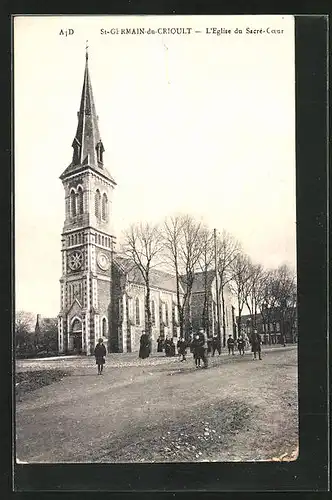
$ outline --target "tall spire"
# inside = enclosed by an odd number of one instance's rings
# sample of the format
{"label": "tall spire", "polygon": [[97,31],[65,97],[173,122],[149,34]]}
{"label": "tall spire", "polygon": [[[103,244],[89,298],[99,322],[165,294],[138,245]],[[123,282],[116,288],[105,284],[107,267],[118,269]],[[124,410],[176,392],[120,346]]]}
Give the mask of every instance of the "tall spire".
{"label": "tall spire", "polygon": [[88,44],[86,41],[85,67],[84,78],[79,112],[78,113],[78,123],[75,138],[72,145],[74,149],[72,165],[88,165],[94,168],[103,168],[103,156],[104,148],[100,136],[98,124],[98,118],[96,113],[89,70],[88,63]]}

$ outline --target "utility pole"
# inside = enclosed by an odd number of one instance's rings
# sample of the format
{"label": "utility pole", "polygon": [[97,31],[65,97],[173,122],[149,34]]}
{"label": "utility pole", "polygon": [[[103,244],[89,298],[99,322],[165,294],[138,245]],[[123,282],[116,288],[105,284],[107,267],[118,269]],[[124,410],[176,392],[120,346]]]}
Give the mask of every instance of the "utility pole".
{"label": "utility pole", "polygon": [[214,229],[214,235],[215,265],[215,271],[216,287],[216,291],[217,311],[217,331],[218,339],[221,346],[221,338],[220,319],[220,303],[219,298],[220,300],[219,293],[218,277],[217,256],[217,246],[216,229]]}

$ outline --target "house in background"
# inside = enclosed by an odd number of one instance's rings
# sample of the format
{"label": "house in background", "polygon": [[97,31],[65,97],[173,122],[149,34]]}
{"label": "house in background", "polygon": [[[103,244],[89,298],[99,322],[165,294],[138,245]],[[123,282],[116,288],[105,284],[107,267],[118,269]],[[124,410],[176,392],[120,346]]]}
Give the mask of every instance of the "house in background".
{"label": "house in background", "polygon": [[57,318],[51,318],[43,317],[39,314],[37,314],[35,329],[35,347],[37,353],[45,352],[47,354],[51,353],[56,355],[58,351],[58,325]]}
{"label": "house in background", "polygon": [[241,316],[241,328],[242,334],[246,334],[250,337],[251,332],[255,327],[260,336],[263,344],[283,344],[284,342],[289,343],[293,343],[297,342],[297,323],[296,308],[289,308],[283,315],[279,308],[275,307],[265,311],[263,315],[260,313],[256,315],[256,323],[254,327],[253,323],[253,319],[251,315],[245,315]]}

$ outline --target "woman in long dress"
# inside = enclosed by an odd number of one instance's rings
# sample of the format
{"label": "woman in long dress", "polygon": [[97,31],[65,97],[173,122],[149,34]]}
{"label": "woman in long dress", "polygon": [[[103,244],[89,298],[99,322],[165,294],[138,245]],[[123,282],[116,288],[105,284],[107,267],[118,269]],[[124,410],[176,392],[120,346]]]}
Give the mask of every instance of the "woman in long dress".
{"label": "woman in long dress", "polygon": [[139,358],[144,359],[148,357],[149,357],[150,351],[150,343],[148,335],[143,331],[141,337],[140,336],[140,341]]}

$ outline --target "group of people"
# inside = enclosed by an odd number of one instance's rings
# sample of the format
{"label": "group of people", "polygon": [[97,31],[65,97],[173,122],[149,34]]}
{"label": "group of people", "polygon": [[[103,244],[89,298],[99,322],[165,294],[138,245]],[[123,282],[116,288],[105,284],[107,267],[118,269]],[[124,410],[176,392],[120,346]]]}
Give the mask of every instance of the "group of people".
{"label": "group of people", "polygon": [[[216,351],[221,355],[221,341],[216,335],[209,339],[202,328],[198,332],[192,335],[190,341],[186,341],[182,336],[177,343],[177,350],[181,361],[186,361],[187,349],[188,347],[193,354],[194,361],[196,367],[199,368],[202,361],[204,369],[208,367],[208,353],[214,356]],[[103,339],[99,339],[98,344],[96,345],[94,353],[98,370],[98,375],[102,375],[106,354],[106,349],[103,343]],[[159,337],[157,341],[157,352],[165,351],[165,356],[175,356],[175,345],[173,339]],[[151,350],[151,341],[148,335],[143,330],[140,340],[139,358],[144,359],[150,356]],[[261,339],[256,329],[252,334],[250,339],[251,347],[253,354],[253,360],[257,359],[261,360]],[[243,337],[239,336],[236,342],[239,354],[244,356],[246,343]],[[235,341],[231,334],[227,340],[228,355],[234,355]]]}
{"label": "group of people", "polygon": [[[240,355],[244,355],[245,354],[245,350],[246,344],[245,339],[241,336],[239,336],[237,340],[237,347]],[[228,340],[227,338],[227,343],[228,353],[230,356],[230,354],[234,355],[235,343],[235,341],[231,335],[230,334]]]}

